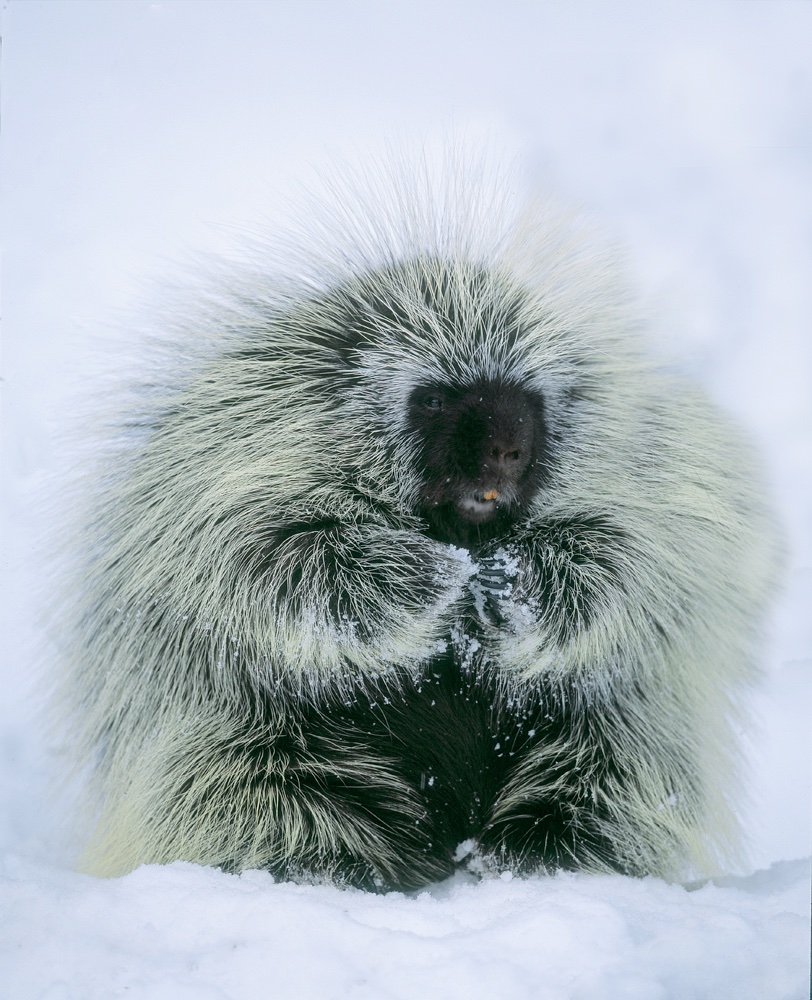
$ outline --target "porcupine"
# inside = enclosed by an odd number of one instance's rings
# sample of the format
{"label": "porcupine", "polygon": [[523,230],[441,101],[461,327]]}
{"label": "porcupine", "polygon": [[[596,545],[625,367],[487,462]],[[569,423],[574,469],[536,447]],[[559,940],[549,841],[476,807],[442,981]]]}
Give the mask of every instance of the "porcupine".
{"label": "porcupine", "polygon": [[457,180],[448,188],[411,182],[317,227],[284,273],[287,250],[267,250],[176,335],[181,343],[206,342],[194,365],[176,364],[167,390],[149,393],[120,454],[100,476],[80,540],[81,567],[71,583],[69,667],[62,697],[78,756],[89,768],[95,827],[84,865],[98,874],[118,874],[146,862],[186,861],[378,888],[413,888],[444,877],[470,849],[488,866],[526,872],[568,869],[676,876],[712,869],[731,838],[738,692],[752,673],[763,609],[774,574],[774,532],[749,447],[695,386],[659,366],[641,337],[613,256],[583,225],[551,210],[506,211],[499,199],[479,201]]}

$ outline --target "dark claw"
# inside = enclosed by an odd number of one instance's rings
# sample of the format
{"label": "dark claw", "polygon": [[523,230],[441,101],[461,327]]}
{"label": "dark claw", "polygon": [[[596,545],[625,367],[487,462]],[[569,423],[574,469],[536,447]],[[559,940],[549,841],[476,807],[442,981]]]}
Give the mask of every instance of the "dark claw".
{"label": "dark claw", "polygon": [[509,596],[513,588],[513,582],[517,574],[516,568],[512,560],[503,553],[479,559],[479,566],[476,578],[483,589],[500,596]]}
{"label": "dark claw", "polygon": [[480,558],[476,576],[470,581],[476,597],[481,595],[481,615],[491,625],[500,626],[506,622],[501,607],[503,601],[510,596],[517,573],[515,562],[501,550],[497,554]]}

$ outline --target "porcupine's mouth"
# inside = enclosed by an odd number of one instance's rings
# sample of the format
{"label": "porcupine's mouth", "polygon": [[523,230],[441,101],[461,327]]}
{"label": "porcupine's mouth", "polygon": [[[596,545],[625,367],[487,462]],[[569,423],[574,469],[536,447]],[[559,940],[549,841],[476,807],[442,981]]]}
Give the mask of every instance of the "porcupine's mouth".
{"label": "porcupine's mouth", "polygon": [[505,494],[494,488],[484,490],[478,490],[462,495],[456,503],[460,514],[468,520],[479,523],[489,520],[494,517],[497,511],[497,506],[503,505],[506,499]]}

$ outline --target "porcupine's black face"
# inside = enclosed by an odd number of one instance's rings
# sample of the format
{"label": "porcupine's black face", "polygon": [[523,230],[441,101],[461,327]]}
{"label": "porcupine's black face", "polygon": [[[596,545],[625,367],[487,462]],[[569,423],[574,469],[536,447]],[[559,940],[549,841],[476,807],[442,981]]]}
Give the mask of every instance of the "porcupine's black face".
{"label": "porcupine's black face", "polygon": [[497,537],[524,515],[543,478],[546,439],[541,395],[510,382],[485,380],[465,387],[453,388],[443,385],[422,385],[413,390],[409,400],[409,428],[419,441],[419,462],[422,479],[421,508],[436,538],[457,544],[469,545]]}

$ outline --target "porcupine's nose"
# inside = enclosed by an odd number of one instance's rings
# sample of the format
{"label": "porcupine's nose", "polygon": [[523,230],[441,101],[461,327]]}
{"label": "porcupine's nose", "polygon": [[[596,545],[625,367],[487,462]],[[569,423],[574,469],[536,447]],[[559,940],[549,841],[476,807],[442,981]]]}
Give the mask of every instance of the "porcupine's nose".
{"label": "porcupine's nose", "polygon": [[505,479],[514,480],[518,478],[527,466],[528,459],[527,455],[519,445],[519,442],[512,438],[502,438],[498,439],[491,439],[488,443],[483,465],[486,475],[494,476],[499,480]]}

